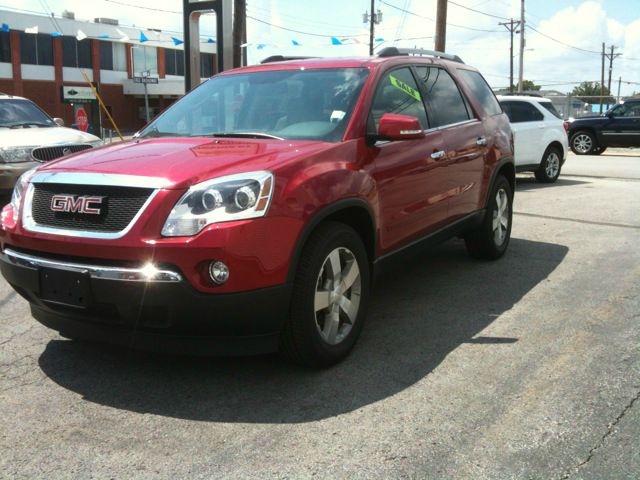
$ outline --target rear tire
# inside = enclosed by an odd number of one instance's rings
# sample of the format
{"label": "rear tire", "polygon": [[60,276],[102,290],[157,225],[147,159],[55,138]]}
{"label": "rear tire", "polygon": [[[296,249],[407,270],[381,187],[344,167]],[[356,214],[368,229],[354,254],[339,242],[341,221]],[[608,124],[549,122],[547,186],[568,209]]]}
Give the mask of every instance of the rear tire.
{"label": "rear tire", "polygon": [[600,155],[606,151],[607,149],[607,147],[599,147],[592,153],[595,155]]}
{"label": "rear tire", "polygon": [[465,235],[465,242],[468,253],[475,258],[489,260],[494,260],[503,256],[509,243],[511,233],[513,194],[510,184],[503,175],[499,175],[496,179],[492,188],[484,219],[479,227]]}
{"label": "rear tire", "polygon": [[328,222],[319,227],[311,236],[303,250],[294,282],[289,318],[282,332],[280,350],[285,357],[295,363],[312,367],[329,367],[346,357],[357,341],[363,326],[370,289],[370,265],[364,245],[358,234],[344,223]]}
{"label": "rear tire", "polygon": [[560,175],[562,152],[556,147],[549,146],[545,152],[539,167],[534,173],[537,180],[543,183],[554,183]]}
{"label": "rear tire", "polygon": [[573,152],[578,155],[588,155],[595,154],[598,148],[599,148],[594,134],[588,131],[579,131],[571,136],[570,143],[570,147]]}

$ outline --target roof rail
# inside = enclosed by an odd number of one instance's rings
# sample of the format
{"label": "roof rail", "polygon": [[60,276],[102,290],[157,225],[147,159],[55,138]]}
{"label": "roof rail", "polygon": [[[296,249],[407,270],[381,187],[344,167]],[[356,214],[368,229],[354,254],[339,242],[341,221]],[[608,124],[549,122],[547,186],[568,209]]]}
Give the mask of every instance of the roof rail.
{"label": "roof rail", "polygon": [[307,59],[318,58],[319,57],[307,56],[289,56],[277,55],[273,55],[263,59],[260,63],[262,64],[276,62],[296,60],[303,60]]}
{"label": "roof rail", "polygon": [[379,52],[377,56],[382,57],[405,56],[411,55],[418,56],[428,56],[446,59],[449,60],[465,64],[459,56],[437,51],[421,49],[404,48],[390,47],[386,47]]}

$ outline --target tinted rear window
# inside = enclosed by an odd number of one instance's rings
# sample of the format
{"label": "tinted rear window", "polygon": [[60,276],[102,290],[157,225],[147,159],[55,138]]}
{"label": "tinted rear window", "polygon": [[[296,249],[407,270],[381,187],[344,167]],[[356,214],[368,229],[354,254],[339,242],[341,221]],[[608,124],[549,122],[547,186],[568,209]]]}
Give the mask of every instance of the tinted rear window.
{"label": "tinted rear window", "polygon": [[472,92],[474,97],[481,103],[486,113],[490,116],[496,115],[502,113],[502,110],[493,92],[485,80],[478,72],[460,69],[458,71],[462,79]]}
{"label": "tinted rear window", "polygon": [[562,118],[558,111],[556,109],[552,102],[538,102],[538,104],[547,110],[551,113],[556,117],[560,119]]}

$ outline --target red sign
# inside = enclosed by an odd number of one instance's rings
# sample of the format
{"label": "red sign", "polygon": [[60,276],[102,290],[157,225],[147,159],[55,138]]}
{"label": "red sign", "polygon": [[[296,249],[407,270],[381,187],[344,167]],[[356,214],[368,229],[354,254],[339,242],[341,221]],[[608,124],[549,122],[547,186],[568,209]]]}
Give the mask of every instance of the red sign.
{"label": "red sign", "polygon": [[88,131],[88,120],[86,112],[83,108],[78,108],[76,112],[76,123],[78,127],[78,129],[84,132]]}

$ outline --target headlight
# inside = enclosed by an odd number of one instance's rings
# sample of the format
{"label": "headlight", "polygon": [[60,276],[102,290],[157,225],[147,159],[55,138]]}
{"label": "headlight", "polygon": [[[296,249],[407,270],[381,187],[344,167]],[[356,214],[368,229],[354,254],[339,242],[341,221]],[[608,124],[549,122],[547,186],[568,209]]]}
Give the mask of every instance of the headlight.
{"label": "headlight", "polygon": [[272,173],[265,171],[259,171],[222,177],[203,182],[192,187],[183,195],[172,210],[162,229],[162,235],[169,237],[195,235],[207,226],[215,223],[262,217],[266,214],[272,197],[274,179]]}
{"label": "headlight", "polygon": [[89,142],[88,143],[88,144],[95,148],[95,147],[99,147],[104,145],[104,141],[100,139],[95,141]]}
{"label": "headlight", "polygon": [[29,170],[23,173],[19,178],[14,187],[10,204],[13,209],[14,215],[14,219],[17,219],[19,215],[19,210],[25,187],[30,179],[36,171],[38,167]]}
{"label": "headlight", "polygon": [[22,162],[33,161],[32,154],[32,150],[37,146],[27,146],[25,147],[10,147],[0,148],[0,161],[7,163],[18,163]]}

